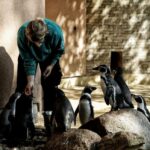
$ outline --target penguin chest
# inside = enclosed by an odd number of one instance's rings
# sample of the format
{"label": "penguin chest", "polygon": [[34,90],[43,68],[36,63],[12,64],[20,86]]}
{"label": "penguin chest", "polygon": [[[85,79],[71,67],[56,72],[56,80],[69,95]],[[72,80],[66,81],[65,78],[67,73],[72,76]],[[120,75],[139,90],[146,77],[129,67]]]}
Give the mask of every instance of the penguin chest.
{"label": "penguin chest", "polygon": [[138,103],[138,105],[137,109],[142,111],[145,115],[147,117],[149,117],[149,113],[147,107],[143,104],[145,103]]}
{"label": "penguin chest", "polygon": [[91,111],[92,113],[91,108],[92,108],[90,102],[87,100],[81,100],[81,101],[79,105],[79,116],[81,124],[83,124],[89,121],[92,116],[91,115]]}

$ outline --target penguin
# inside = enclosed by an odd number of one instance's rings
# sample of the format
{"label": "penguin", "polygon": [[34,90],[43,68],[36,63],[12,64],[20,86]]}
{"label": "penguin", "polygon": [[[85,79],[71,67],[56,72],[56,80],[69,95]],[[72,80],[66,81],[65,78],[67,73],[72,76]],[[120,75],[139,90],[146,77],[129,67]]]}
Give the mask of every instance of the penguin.
{"label": "penguin", "polygon": [[50,124],[53,125],[53,122],[56,122],[56,130],[59,132],[65,132],[71,128],[71,125],[74,120],[75,122],[74,115],[74,111],[72,106],[69,100],[66,96],[64,92],[61,89],[57,88],[56,89],[56,98],[55,100],[53,109],[51,118],[50,120]]}
{"label": "penguin", "polygon": [[118,84],[113,78],[111,74],[110,68],[107,65],[103,64],[104,65],[100,65],[92,69],[94,70],[98,70],[100,72],[101,82],[101,86],[104,96],[105,103],[108,105],[111,105],[111,111],[115,111],[116,110],[125,108],[129,108],[129,105],[125,102],[120,88]]}
{"label": "penguin", "polygon": [[130,90],[125,81],[123,77],[123,69],[121,67],[117,67],[119,68],[113,69],[114,75],[114,79],[118,84],[121,90],[122,94],[122,97],[123,95],[125,102],[131,107],[129,108],[134,108],[134,105],[132,103],[132,98]]}
{"label": "penguin", "polygon": [[150,121],[150,113],[148,109],[147,108],[146,102],[143,96],[139,95],[132,94],[133,97],[137,103],[137,110],[141,112],[146,116],[149,121]]}
{"label": "penguin", "polygon": [[16,105],[16,110],[14,124],[12,132],[12,137],[11,137],[13,142],[18,143],[19,143],[27,139],[32,139],[34,137],[35,133],[35,127],[33,122],[32,109],[32,102],[33,96],[31,95],[28,96],[24,94],[21,94],[20,98],[17,100]]}
{"label": "penguin", "polygon": [[80,122],[82,125],[89,121],[90,120],[94,119],[94,113],[92,103],[92,99],[91,94],[94,90],[98,89],[97,88],[93,86],[92,86],[89,85],[85,86],[83,90],[80,98],[79,103],[75,111],[75,121],[78,113],[79,113],[79,116]]}
{"label": "penguin", "polygon": [[10,135],[12,131],[12,129],[14,122],[15,117],[16,105],[17,100],[20,98],[21,94],[22,93],[17,93],[19,92],[12,94],[10,97],[8,102],[3,110],[0,115],[0,137],[3,138],[3,137],[5,138],[9,138]]}

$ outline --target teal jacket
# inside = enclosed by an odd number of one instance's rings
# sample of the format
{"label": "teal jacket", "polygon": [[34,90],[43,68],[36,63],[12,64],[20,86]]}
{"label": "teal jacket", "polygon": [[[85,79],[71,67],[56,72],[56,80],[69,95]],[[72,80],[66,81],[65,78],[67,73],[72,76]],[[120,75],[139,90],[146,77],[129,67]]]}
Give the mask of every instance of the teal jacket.
{"label": "teal jacket", "polygon": [[19,28],[17,36],[17,42],[19,50],[19,52],[24,62],[24,66],[26,74],[29,75],[35,75],[36,73],[37,64],[44,61],[48,58],[50,58],[49,63],[50,64],[55,64],[59,59],[64,52],[64,40],[62,31],[60,27],[54,22],[48,19],[44,19],[44,20],[47,25],[48,29],[48,33],[45,37],[44,41],[40,47],[39,48],[37,47],[31,42],[26,38],[25,34],[25,30],[27,26],[29,23],[29,21],[25,23]]}

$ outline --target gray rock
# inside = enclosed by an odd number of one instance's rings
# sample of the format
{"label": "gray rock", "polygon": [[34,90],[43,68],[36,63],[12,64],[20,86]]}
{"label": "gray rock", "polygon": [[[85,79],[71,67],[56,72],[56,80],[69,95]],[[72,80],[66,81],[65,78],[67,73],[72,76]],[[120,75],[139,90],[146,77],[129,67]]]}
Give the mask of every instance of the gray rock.
{"label": "gray rock", "polygon": [[54,135],[51,139],[49,139],[45,146],[44,150],[90,150],[94,149],[94,144],[100,141],[101,139],[99,135],[89,130],[83,129],[72,129],[68,131],[63,133]]}
{"label": "gray rock", "polygon": [[129,132],[137,134],[142,137],[144,138],[145,145],[144,146],[145,149],[150,149],[150,124],[147,118],[140,112],[134,109],[123,109],[121,110],[108,112],[98,117],[91,121],[90,121],[79,128],[86,129],[88,129],[97,133],[102,137],[110,133],[116,133],[121,131],[125,132]]}

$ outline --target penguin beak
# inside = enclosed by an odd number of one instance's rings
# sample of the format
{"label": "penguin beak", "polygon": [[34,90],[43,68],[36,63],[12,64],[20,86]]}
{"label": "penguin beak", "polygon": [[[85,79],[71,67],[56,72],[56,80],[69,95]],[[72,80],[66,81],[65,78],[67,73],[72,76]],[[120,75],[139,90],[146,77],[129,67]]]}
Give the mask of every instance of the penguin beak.
{"label": "penguin beak", "polygon": [[99,71],[100,67],[101,66],[97,66],[97,67],[92,68],[92,70],[96,70]]}
{"label": "penguin beak", "polygon": [[97,89],[96,87],[92,87],[92,89],[93,91]]}
{"label": "penguin beak", "polygon": [[134,94],[131,94],[131,95],[134,99],[138,97]]}
{"label": "penguin beak", "polygon": [[142,98],[140,96],[133,94],[130,95],[135,99],[135,101],[138,103],[142,103]]}

